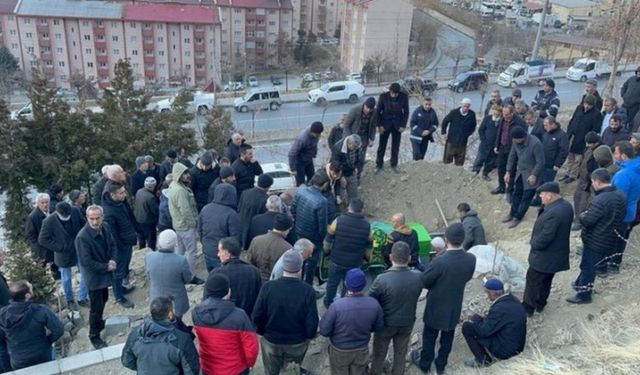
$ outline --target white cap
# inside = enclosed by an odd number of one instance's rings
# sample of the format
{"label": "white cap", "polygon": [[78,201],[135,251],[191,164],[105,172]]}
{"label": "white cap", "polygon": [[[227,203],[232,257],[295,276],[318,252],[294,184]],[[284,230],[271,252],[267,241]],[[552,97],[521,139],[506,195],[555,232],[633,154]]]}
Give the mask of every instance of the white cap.
{"label": "white cap", "polygon": [[162,249],[166,250],[175,248],[177,244],[177,235],[174,231],[170,229],[166,229],[159,234],[158,239],[157,245],[158,249]]}
{"label": "white cap", "polygon": [[463,98],[461,102],[461,104],[467,104],[471,105],[472,103],[471,99],[469,98]]}
{"label": "white cap", "polygon": [[432,249],[444,249],[446,246],[444,239],[441,237],[436,237],[432,239],[431,242]]}

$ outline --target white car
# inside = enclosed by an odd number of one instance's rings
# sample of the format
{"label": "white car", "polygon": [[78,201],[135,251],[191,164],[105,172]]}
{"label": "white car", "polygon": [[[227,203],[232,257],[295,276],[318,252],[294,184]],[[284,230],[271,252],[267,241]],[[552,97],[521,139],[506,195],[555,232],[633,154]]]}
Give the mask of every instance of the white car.
{"label": "white car", "polygon": [[[196,91],[198,92],[193,93],[193,101],[189,102],[188,109],[186,109],[190,112],[196,112],[201,116],[206,114],[213,109],[215,102],[215,93],[207,93],[200,91]],[[154,109],[159,112],[167,112],[172,110],[173,103],[175,99],[180,93],[176,93],[173,97],[166,99],[160,101],[155,104]]]}
{"label": "white car", "polygon": [[244,85],[241,83],[243,82],[235,81],[230,81],[223,87],[224,91],[239,91],[244,90]]}
{"label": "white car", "polygon": [[257,87],[259,86],[259,82],[257,78],[258,77],[251,75],[253,76],[249,76],[247,80],[248,80],[248,83],[249,87]]}
{"label": "white car", "polygon": [[334,82],[330,82],[321,86],[319,89],[313,89],[308,92],[308,100],[314,104],[323,105],[328,102],[332,102],[343,101],[351,103],[355,103],[359,101],[362,96],[364,96],[365,90],[363,85],[356,81],[338,81]]}
{"label": "white car", "polygon": [[361,73],[350,73],[346,75],[345,78],[348,81],[356,81],[362,83],[362,77]]}
{"label": "white car", "polygon": [[[263,168],[263,173],[269,175],[273,178],[274,182],[270,189],[269,188],[270,193],[281,193],[289,189],[296,187],[296,183],[294,175],[290,171],[288,164],[284,163],[268,163],[266,164],[261,164],[262,170]],[[259,176],[255,176],[255,183],[257,184]]]}

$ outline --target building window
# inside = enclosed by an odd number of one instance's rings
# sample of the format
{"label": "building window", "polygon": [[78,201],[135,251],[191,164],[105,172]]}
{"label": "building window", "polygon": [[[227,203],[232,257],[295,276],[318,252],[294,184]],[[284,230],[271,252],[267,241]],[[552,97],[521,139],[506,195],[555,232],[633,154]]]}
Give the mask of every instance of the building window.
{"label": "building window", "polygon": [[136,23],[135,22],[131,22],[130,25],[131,28],[136,28]]}
{"label": "building window", "polygon": [[145,23],[144,26],[145,29],[149,29],[152,28],[152,25],[148,23]]}
{"label": "building window", "polygon": [[87,21],[83,21],[82,24],[82,26],[89,26],[89,22]]}
{"label": "building window", "polygon": [[88,68],[93,68],[94,66],[93,62],[88,62],[87,65]]}
{"label": "building window", "polygon": [[10,35],[14,36],[17,35],[17,31],[14,29],[12,29],[9,31]]}
{"label": "building window", "polygon": [[274,21],[269,21],[269,26],[275,26],[276,24],[276,22]]}
{"label": "building window", "polygon": [[137,40],[137,36],[131,36],[130,38],[130,42],[136,42]]}
{"label": "building window", "polygon": [[9,15],[8,18],[9,21],[14,21],[14,16],[13,15]]}
{"label": "building window", "polygon": [[25,18],[23,21],[24,24],[31,24],[31,19],[29,18]]}
{"label": "building window", "polygon": [[146,68],[148,69],[152,69],[154,68],[154,64],[146,64]]}
{"label": "building window", "polygon": [[183,28],[185,31],[189,31],[190,29],[190,25],[184,25]]}
{"label": "building window", "polygon": [[263,8],[256,8],[256,15],[265,15],[265,9]]}
{"label": "building window", "polygon": [[89,35],[84,35],[84,39],[85,41],[89,41],[91,40],[91,36]]}
{"label": "building window", "polygon": [[74,60],[77,61],[78,59],[77,55],[74,55]]}
{"label": "building window", "polygon": [[61,22],[57,19],[54,19],[53,21],[53,25],[59,25],[60,23]]}
{"label": "building window", "polygon": [[18,48],[18,44],[16,43],[12,43],[11,47],[13,48],[11,49],[16,49]]}
{"label": "building window", "polygon": [[240,14],[241,13],[241,9],[236,8],[235,10],[234,8],[234,10],[236,14]]}
{"label": "building window", "polygon": [[116,28],[118,27],[118,23],[114,21],[115,22],[111,22],[111,28]]}
{"label": "building window", "polygon": [[75,48],[76,45],[76,42],[74,41],[73,40],[72,44]]}
{"label": "building window", "polygon": [[166,67],[166,65],[164,64],[159,64],[159,69],[160,69],[164,70]]}
{"label": "building window", "polygon": [[241,22],[241,20],[239,19],[235,19],[234,22],[236,24],[240,24]]}
{"label": "building window", "polygon": [[87,48],[86,50],[85,48],[85,53],[88,55],[92,54],[92,50],[91,48]]}
{"label": "building window", "polygon": [[114,42],[118,42],[118,38],[119,40],[118,36],[112,36],[112,41]]}
{"label": "building window", "polygon": [[63,61],[59,61],[58,64],[59,67],[65,67],[65,62]]}
{"label": "building window", "polygon": [[133,69],[139,69],[139,65],[140,67],[139,63],[135,63],[132,65]]}
{"label": "building window", "polygon": [[138,54],[138,50],[132,50],[132,55],[133,55],[137,56]]}
{"label": "building window", "polygon": [[162,30],[163,28],[163,24],[156,24],[156,28],[159,30]]}
{"label": "building window", "polygon": [[72,32],[70,33],[74,33],[75,31],[74,27],[71,27],[70,31]]}
{"label": "building window", "polygon": [[113,49],[113,54],[115,55],[119,55],[119,49]]}
{"label": "building window", "polygon": [[65,81],[67,80],[67,76],[65,75],[60,75],[59,77],[61,81]]}
{"label": "building window", "polygon": [[242,34],[241,31],[235,31],[234,33],[234,37],[241,37]]}
{"label": "building window", "polygon": [[255,32],[253,31],[247,31],[246,34],[247,37],[253,37],[255,36]]}
{"label": "building window", "polygon": [[276,11],[274,9],[270,9],[269,12],[270,15],[272,15],[276,14]]}
{"label": "building window", "polygon": [[189,57],[191,56],[191,52],[189,51],[185,51],[184,53],[185,57]]}
{"label": "building window", "polygon": [[59,48],[56,48],[57,55],[58,54],[62,54],[63,52],[63,48],[58,47]]}
{"label": "building window", "polygon": [[61,39],[61,35],[60,33],[56,33],[55,35],[55,39],[59,40]]}
{"label": "building window", "polygon": [[30,46],[28,47],[27,48],[27,52],[31,54],[34,53],[34,47]]}
{"label": "building window", "polygon": [[190,70],[191,69],[191,65],[190,64],[186,64],[185,67],[185,69]]}
{"label": "building window", "polygon": [[164,42],[164,38],[162,37],[158,37],[157,39],[159,43],[163,43]]}
{"label": "building window", "polygon": [[165,54],[165,52],[163,51],[158,51],[158,55],[160,56],[164,56]]}
{"label": "building window", "polygon": [[184,41],[185,44],[190,44],[190,38],[185,38]]}
{"label": "building window", "polygon": [[176,50],[176,46],[177,45],[173,44],[172,49],[175,50]]}
{"label": "building window", "polygon": [[256,36],[260,38],[264,38],[265,36],[265,35],[264,31],[256,31]]}

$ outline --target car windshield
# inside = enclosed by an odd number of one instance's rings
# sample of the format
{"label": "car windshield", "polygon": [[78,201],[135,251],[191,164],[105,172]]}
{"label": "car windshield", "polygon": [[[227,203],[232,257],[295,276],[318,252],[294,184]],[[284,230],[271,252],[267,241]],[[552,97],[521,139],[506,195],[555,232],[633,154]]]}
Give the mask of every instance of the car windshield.
{"label": "car windshield", "polygon": [[329,85],[327,84],[325,84],[321,86],[320,89],[321,91],[326,92],[329,90]]}
{"label": "car windshield", "polygon": [[573,66],[573,68],[578,69],[585,69],[586,65],[586,63],[582,62],[576,62]]}
{"label": "car windshield", "polygon": [[465,80],[467,78],[468,74],[466,73],[462,73],[458,75],[455,80],[459,82],[461,82]]}
{"label": "car windshield", "polygon": [[514,75],[517,71],[516,69],[510,66],[506,69],[506,73],[510,75]]}

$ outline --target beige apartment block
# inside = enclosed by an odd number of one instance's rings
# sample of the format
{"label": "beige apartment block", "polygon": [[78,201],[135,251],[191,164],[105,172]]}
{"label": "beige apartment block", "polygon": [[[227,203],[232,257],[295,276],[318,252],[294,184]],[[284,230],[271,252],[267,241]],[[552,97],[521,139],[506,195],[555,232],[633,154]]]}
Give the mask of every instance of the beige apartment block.
{"label": "beige apartment block", "polygon": [[342,16],[341,12],[343,8],[343,4],[345,0],[298,0],[300,12],[300,30],[304,31],[308,34],[312,33],[317,36],[324,37],[334,37],[336,30],[340,27]]}

